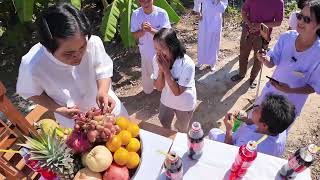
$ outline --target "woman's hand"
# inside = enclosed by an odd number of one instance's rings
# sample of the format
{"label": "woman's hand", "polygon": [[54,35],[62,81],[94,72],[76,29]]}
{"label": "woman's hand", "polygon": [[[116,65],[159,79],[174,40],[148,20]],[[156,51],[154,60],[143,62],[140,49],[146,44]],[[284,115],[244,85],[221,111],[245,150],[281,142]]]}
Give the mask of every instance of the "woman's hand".
{"label": "woman's hand", "polygon": [[275,67],[274,66],[274,64],[271,59],[267,54],[266,56],[266,52],[263,50],[261,50],[257,52],[257,56],[256,54],[258,60],[264,65],[269,68]]}
{"label": "woman's hand", "polygon": [[76,115],[79,113],[80,113],[80,111],[78,107],[74,106],[75,107],[60,107],[55,110],[55,112],[61,115],[70,119],[71,119]]}
{"label": "woman's hand", "polygon": [[115,107],[116,103],[113,98],[106,93],[104,92],[98,92],[96,100],[98,107],[102,110],[103,114],[112,112]]}
{"label": "woman's hand", "polygon": [[280,91],[287,93],[291,93],[291,89],[289,85],[285,83],[279,82],[279,85],[277,82],[271,81],[270,82],[274,87]]}

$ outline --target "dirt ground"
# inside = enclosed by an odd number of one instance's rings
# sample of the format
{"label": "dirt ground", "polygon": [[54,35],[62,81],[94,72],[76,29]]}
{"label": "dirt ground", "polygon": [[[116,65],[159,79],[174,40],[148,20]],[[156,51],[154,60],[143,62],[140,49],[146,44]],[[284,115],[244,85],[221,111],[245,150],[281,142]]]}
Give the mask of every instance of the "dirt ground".
{"label": "dirt ground", "polygon": [[[193,120],[201,122],[206,134],[212,127],[220,127],[224,130],[222,119],[227,112],[232,110],[244,108],[248,103],[248,99],[254,99],[256,93],[256,89],[249,89],[248,77],[237,83],[233,83],[230,79],[231,76],[237,73],[238,67],[238,59],[241,30],[237,21],[225,22],[225,26],[222,37],[219,58],[217,65],[217,72],[211,73],[208,68],[196,69],[196,84],[198,99],[198,103]],[[115,71],[114,88],[130,114],[132,116],[154,124],[160,125],[158,118],[158,110],[160,93],[155,91],[149,95],[144,94],[141,87],[139,55],[135,53],[115,61]],[[304,108],[301,115],[295,122],[290,131],[285,157],[292,153],[298,148],[310,143],[320,144],[319,139],[319,134],[315,133],[319,126],[319,109],[320,107],[318,95],[312,94]],[[187,49],[187,53],[196,63],[197,59],[197,21],[192,13],[187,13],[175,27],[180,37],[184,42]],[[288,27],[287,18],[279,28],[275,28],[273,32],[273,39],[270,45],[274,44],[276,39],[280,33],[286,31]],[[271,75],[274,70],[263,67],[260,92],[267,80],[264,75]],[[320,171],[319,166],[319,162],[317,162],[315,167],[312,167],[313,179],[319,176]],[[252,66],[252,60],[249,66]]]}
{"label": "dirt ground", "polygon": [[[227,112],[237,109],[243,109],[248,103],[248,99],[254,99],[256,93],[256,89],[250,89],[248,79],[249,74],[241,81],[237,83],[231,82],[230,77],[238,72],[238,64],[239,46],[241,31],[239,24],[240,19],[232,18],[226,18],[224,25],[219,58],[217,64],[217,72],[211,73],[208,68],[200,69],[196,69],[196,84],[198,99],[198,103],[193,120],[201,122],[206,134],[211,128],[218,127],[224,128],[222,119]],[[125,51],[119,44],[119,39],[114,42],[106,45],[106,51],[111,56],[114,61],[114,68],[113,87],[127,109],[131,116],[160,126],[158,118],[158,109],[160,97],[160,93],[155,91],[149,95],[144,94],[142,90],[140,74],[141,73],[140,56],[136,48]],[[320,106],[319,95],[311,94],[300,116],[295,122],[290,131],[286,149],[285,158],[299,148],[311,143],[320,145],[319,133]],[[194,15],[191,14],[189,10],[175,27],[181,40],[184,42],[187,49],[187,53],[196,63],[197,59],[197,21]],[[32,103],[24,101],[15,94],[15,86],[18,70],[17,68],[6,70],[0,68],[0,80],[3,81],[8,90],[9,97],[22,112],[26,113],[32,109]],[[281,26],[273,30],[272,46],[280,33],[286,31],[288,27],[287,19],[285,19]],[[316,163],[311,167],[313,180],[320,178],[320,163],[318,157]],[[273,71],[272,69],[263,68],[263,72],[260,91],[267,80],[264,75],[271,75]],[[20,59],[13,54],[7,54],[4,58]],[[252,67],[252,60],[250,60],[249,67]]]}

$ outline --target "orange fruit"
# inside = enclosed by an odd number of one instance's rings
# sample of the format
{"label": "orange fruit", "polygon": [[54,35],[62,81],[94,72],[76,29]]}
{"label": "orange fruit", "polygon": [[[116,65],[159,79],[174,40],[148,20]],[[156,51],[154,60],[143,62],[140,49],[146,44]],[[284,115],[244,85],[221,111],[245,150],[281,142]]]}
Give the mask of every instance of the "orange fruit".
{"label": "orange fruit", "polygon": [[141,145],[140,144],[139,140],[135,138],[131,138],[128,145],[127,144],[126,149],[130,152],[137,152],[140,148]]}
{"label": "orange fruit", "polygon": [[123,116],[120,116],[116,118],[116,125],[118,125],[119,126],[121,130],[126,130],[128,127],[130,123],[130,122],[127,118]]}
{"label": "orange fruit", "polygon": [[127,129],[132,135],[132,137],[137,137],[139,133],[140,129],[138,125],[134,123],[130,123],[128,128]]}
{"label": "orange fruit", "polygon": [[129,158],[129,154],[127,150],[122,147],[120,147],[116,152],[115,150],[114,156],[114,160],[118,165],[122,166],[126,164],[127,164]]}
{"label": "orange fruit", "polygon": [[120,137],[122,144],[123,145],[127,145],[132,137],[131,133],[130,132],[126,130],[122,130],[118,135]]}
{"label": "orange fruit", "polygon": [[106,144],[107,148],[112,152],[114,152],[120,148],[122,144],[121,139],[119,136],[115,135],[116,136],[113,136],[111,140],[109,140]]}
{"label": "orange fruit", "polygon": [[139,155],[135,152],[129,152],[128,155],[129,153],[129,158],[127,164],[126,162],[126,167],[129,169],[133,169],[137,167],[139,165],[140,159]]}

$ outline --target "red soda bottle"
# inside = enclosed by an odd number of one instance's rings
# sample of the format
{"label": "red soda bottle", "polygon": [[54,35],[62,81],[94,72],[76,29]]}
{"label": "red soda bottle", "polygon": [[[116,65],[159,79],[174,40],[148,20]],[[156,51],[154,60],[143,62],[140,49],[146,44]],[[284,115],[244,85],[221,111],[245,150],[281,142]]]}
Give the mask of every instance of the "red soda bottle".
{"label": "red soda bottle", "polygon": [[40,173],[43,178],[47,180],[55,180],[57,176],[56,175],[56,174],[51,171],[50,171],[47,169],[42,168],[39,161],[37,160],[31,160],[31,155],[27,149],[25,148],[23,148],[19,151],[21,151],[21,155],[24,159],[25,160],[25,164],[31,169],[36,172]]}
{"label": "red soda bottle", "polygon": [[182,159],[174,152],[170,152],[165,161],[164,164],[166,179],[169,180],[182,180],[183,176],[183,168]]}
{"label": "red soda bottle", "polygon": [[202,151],[204,144],[204,133],[199,122],[193,122],[191,127],[187,135],[188,137],[188,154],[189,158],[195,160],[200,159],[201,156],[203,152]]}
{"label": "red soda bottle", "polygon": [[229,178],[230,180],[233,179],[241,178],[244,176],[248,169],[256,158],[257,157],[256,142],[254,141],[249,141],[246,145],[242,145],[239,149],[239,151],[232,166],[230,170],[231,172]]}
{"label": "red soda bottle", "polygon": [[280,176],[284,179],[288,180],[295,179],[296,176],[310,166],[311,166],[314,161],[314,156],[317,152],[317,146],[313,144],[310,144],[309,146],[302,148],[298,149],[289,159],[287,164],[283,165],[283,166],[280,170]]}

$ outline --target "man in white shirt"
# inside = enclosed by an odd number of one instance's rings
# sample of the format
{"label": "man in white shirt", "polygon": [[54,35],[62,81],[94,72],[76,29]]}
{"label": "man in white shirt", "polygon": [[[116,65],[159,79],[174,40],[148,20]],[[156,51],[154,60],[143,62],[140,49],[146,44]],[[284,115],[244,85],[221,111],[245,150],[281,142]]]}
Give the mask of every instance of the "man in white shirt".
{"label": "man in white shirt", "polygon": [[257,141],[261,137],[265,134],[269,135],[267,139],[259,144],[257,151],[263,153],[279,157],[282,156],[285,149],[286,139],[287,136],[286,129],[291,125],[295,118],[295,108],[284,96],[272,94],[268,94],[264,100],[261,105],[255,107],[252,113],[252,119],[248,119],[245,117],[240,118],[246,122],[252,124],[250,125],[245,123],[234,133],[232,133],[233,124],[233,120],[231,120],[235,114],[228,113],[224,119],[224,123],[226,127],[226,133],[219,129],[213,128],[209,133],[209,137],[210,139],[238,146],[245,144],[251,140]]}
{"label": "man in white shirt", "polygon": [[134,37],[139,40],[139,44],[138,44],[141,56],[142,80],[143,91],[147,94],[151,94],[154,88],[153,81],[150,77],[153,71],[152,65],[152,61],[155,54],[155,51],[153,43],[153,37],[156,32],[162,28],[169,28],[171,27],[168,15],[166,11],[158,7],[153,5],[153,0],[138,0],[141,7],[137,9],[132,13],[131,22],[131,31]]}

